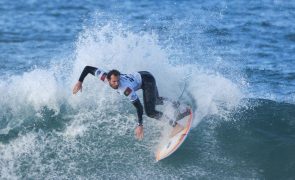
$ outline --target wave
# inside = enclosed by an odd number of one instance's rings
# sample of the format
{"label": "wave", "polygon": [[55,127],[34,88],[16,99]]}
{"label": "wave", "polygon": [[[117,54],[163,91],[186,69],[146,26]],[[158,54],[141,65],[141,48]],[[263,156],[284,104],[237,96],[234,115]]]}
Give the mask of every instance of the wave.
{"label": "wave", "polygon": [[214,136],[218,147],[223,156],[228,157],[239,164],[237,165],[237,169],[243,169],[242,166],[247,166],[255,169],[263,178],[270,179],[288,179],[294,177],[294,173],[291,169],[295,168],[293,159],[295,158],[294,154],[295,146],[295,133],[294,104],[279,102],[263,99],[245,99],[250,106],[241,108],[230,115],[230,121],[222,121],[215,126],[214,131]]}
{"label": "wave", "polygon": [[70,58],[61,59],[57,64],[56,60],[47,68],[36,68],[30,72],[25,72],[21,75],[14,75],[0,82],[1,102],[1,114],[3,114],[1,121],[0,134],[6,134],[10,131],[22,127],[22,124],[34,124],[33,121],[48,121],[49,117],[61,119],[64,116],[70,116],[72,113],[77,114],[82,110],[90,112],[94,107],[101,109],[102,102],[114,104],[119,98],[109,89],[92,77],[87,77],[84,86],[84,92],[76,96],[71,96],[71,89],[73,85],[78,78],[84,66],[89,65],[96,66],[107,70],[115,68],[127,73],[136,71],[145,70],[152,72],[156,78],[160,93],[172,99],[177,99],[181,92],[184,86],[190,95],[183,101],[197,107],[196,125],[206,115],[212,113],[220,113],[219,108],[220,104],[227,104],[229,108],[235,106],[243,96],[237,85],[217,72],[206,70],[199,66],[191,64],[184,65],[170,64],[169,59],[168,50],[159,45],[157,35],[148,33],[133,33],[123,28],[119,25],[109,24],[101,27],[85,28],[76,43],[76,48]]}
{"label": "wave", "polygon": [[[145,136],[143,143],[135,141],[133,131],[136,123],[136,112],[131,103],[118,95],[111,89],[91,76],[87,77],[83,84],[83,92],[73,97],[71,90],[85,65],[97,66],[107,70],[116,68],[125,73],[143,70],[150,71],[156,78],[160,94],[172,99],[177,99],[185,88],[181,101],[193,107],[195,112],[192,134],[187,141],[193,144],[202,141],[198,132],[205,122],[212,122],[211,127],[217,126],[219,121],[213,121],[211,117],[230,120],[230,114],[241,106],[241,101],[245,96],[239,85],[215,70],[211,70],[196,64],[170,63],[169,58],[169,50],[159,44],[157,34],[151,33],[135,33],[125,29],[120,25],[109,24],[103,26],[87,27],[80,35],[73,53],[70,57],[54,61],[48,68],[37,68],[19,75],[13,75],[0,81],[0,111],[0,167],[1,177],[22,178],[40,178],[44,177],[55,178],[86,177],[91,178],[98,177],[119,178],[125,173],[130,177],[143,177],[176,178],[181,176],[188,177],[182,173],[172,173],[177,163],[173,161],[168,167],[163,167],[154,163],[154,152],[164,123],[144,116]],[[184,157],[183,161],[190,161],[183,169],[195,167],[191,172],[201,175],[212,171],[205,168],[200,164],[192,165],[192,163],[202,157],[208,158],[204,150],[198,156],[193,155],[190,160]],[[202,146],[188,146],[176,153],[186,153],[189,148],[196,148],[190,153],[197,153]],[[218,140],[208,131],[204,131],[213,142]],[[216,153],[214,161],[221,159]],[[140,99],[143,94],[139,93]],[[120,169],[120,174],[116,173]]]}

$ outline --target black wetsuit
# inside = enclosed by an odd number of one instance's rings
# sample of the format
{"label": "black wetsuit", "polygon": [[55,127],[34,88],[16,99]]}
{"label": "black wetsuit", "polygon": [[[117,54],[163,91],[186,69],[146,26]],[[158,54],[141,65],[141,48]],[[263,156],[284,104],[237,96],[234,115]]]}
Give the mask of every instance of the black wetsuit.
{"label": "black wetsuit", "polygon": [[156,110],[155,107],[155,106],[163,103],[163,98],[159,97],[158,90],[157,88],[155,79],[152,74],[146,71],[140,71],[139,74],[141,75],[142,81],[141,89],[143,90],[143,96],[145,111],[147,115],[148,116],[152,118],[159,119],[163,116],[163,113]]}

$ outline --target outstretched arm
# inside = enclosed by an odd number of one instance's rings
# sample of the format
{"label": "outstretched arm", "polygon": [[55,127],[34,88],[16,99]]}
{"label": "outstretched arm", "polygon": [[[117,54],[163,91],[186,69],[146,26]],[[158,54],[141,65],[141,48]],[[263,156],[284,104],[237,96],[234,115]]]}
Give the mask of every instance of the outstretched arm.
{"label": "outstretched arm", "polygon": [[83,82],[85,78],[89,73],[93,75],[95,75],[95,73],[98,68],[90,66],[85,66],[85,67],[80,76],[79,81],[82,82]]}
{"label": "outstretched arm", "polygon": [[89,66],[85,66],[84,70],[82,72],[78,81],[74,87],[73,90],[73,94],[75,94],[79,91],[81,90],[82,92],[82,84],[85,78],[89,73],[93,75],[95,75],[95,73],[97,69],[96,67]]}
{"label": "outstretched arm", "polygon": [[143,108],[141,104],[139,99],[136,99],[133,103],[133,104],[135,107],[137,111],[138,119],[138,125],[135,130],[136,138],[140,140],[142,139],[144,134],[143,131],[142,117],[143,113]]}
{"label": "outstretched arm", "polygon": [[142,118],[143,112],[143,108],[141,103],[139,99],[138,99],[134,101],[133,104],[135,107],[137,111],[138,119],[138,125],[141,125],[141,127],[143,122]]}

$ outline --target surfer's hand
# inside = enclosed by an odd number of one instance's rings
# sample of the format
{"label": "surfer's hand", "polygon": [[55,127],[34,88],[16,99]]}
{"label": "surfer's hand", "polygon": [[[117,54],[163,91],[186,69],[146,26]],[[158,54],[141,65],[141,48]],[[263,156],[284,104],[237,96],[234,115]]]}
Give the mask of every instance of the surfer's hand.
{"label": "surfer's hand", "polygon": [[74,87],[73,90],[73,94],[76,94],[80,89],[82,93],[82,82],[78,81]]}
{"label": "surfer's hand", "polygon": [[144,133],[143,132],[143,126],[137,126],[135,130],[135,134],[137,139],[140,140],[144,139],[143,138]]}

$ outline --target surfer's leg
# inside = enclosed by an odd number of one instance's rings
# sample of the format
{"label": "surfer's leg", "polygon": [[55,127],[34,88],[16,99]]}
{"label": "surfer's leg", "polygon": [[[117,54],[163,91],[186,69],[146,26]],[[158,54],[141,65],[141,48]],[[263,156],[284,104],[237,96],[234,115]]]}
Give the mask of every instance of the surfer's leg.
{"label": "surfer's leg", "polygon": [[153,94],[154,97],[155,95],[155,105],[163,105],[165,100],[167,100],[167,98],[161,97],[159,95],[157,85],[156,86],[156,81],[154,77],[150,72],[146,71],[139,71],[140,75],[141,73],[142,81],[142,87],[143,91],[145,87],[145,82],[151,82],[152,84],[151,83]]}
{"label": "surfer's leg", "polygon": [[163,113],[156,110],[155,107],[159,98],[158,94],[158,90],[157,90],[155,78],[148,72],[144,71],[142,71],[138,73],[140,73],[142,78],[142,85],[143,93],[144,105],[145,111],[147,115],[148,116],[152,118],[159,119],[163,116]]}
{"label": "surfer's leg", "polygon": [[146,85],[145,89],[143,89],[144,106],[145,110],[145,111],[147,115],[148,116],[152,118],[159,119],[162,117],[163,113],[156,110],[155,108],[156,104],[156,100],[155,89],[153,85],[153,82],[147,82]]}
{"label": "surfer's leg", "polygon": [[164,100],[167,98],[161,97],[159,96],[158,89],[156,85],[156,83],[154,83],[156,94],[156,105],[163,105],[164,104]]}

